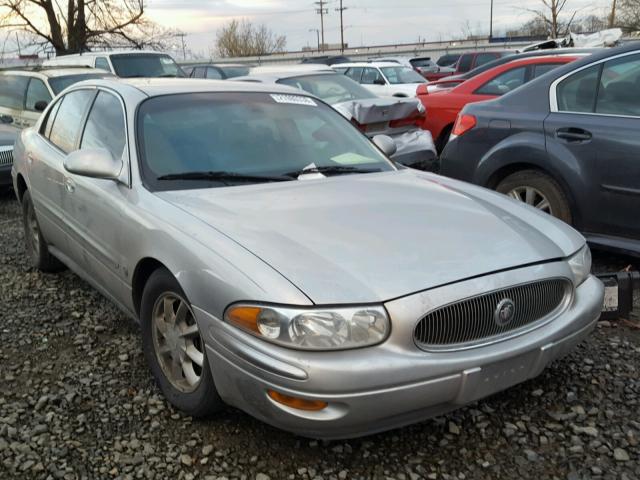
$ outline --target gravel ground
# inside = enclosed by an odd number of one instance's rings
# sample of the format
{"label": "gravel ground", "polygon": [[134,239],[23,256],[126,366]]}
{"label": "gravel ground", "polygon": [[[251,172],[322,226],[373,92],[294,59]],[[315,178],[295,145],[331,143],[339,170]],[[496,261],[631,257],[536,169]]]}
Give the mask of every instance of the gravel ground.
{"label": "gravel ground", "polygon": [[[0,309],[3,313],[0,329],[0,479],[38,478],[91,479],[99,478],[184,479],[343,479],[347,478],[404,479],[493,479],[516,478],[559,479],[640,479],[640,331],[625,322],[601,322],[594,334],[570,356],[551,365],[540,377],[446,416],[390,432],[347,442],[319,442],[294,436],[265,425],[232,408],[209,420],[197,421],[177,413],[160,395],[144,362],[137,326],[72,273],[46,275],[31,270],[24,259],[20,209],[12,196],[0,195]],[[609,256],[596,258],[596,269],[623,268],[630,260]],[[640,300],[630,320],[640,321]]]}

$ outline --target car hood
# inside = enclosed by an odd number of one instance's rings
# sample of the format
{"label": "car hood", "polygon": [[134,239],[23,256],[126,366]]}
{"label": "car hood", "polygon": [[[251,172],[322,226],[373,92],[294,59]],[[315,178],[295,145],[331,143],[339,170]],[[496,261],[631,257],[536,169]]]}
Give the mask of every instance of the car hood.
{"label": "car hood", "polygon": [[380,97],[367,99],[355,100],[339,103],[332,105],[334,108],[349,120],[353,119],[362,125],[367,125],[372,123],[387,122],[393,120],[398,120],[417,116],[424,114],[424,108],[421,102],[415,98],[400,98],[394,97],[384,98]]}
{"label": "car hood", "polygon": [[514,267],[561,258],[575,252],[585,242],[579,234],[564,224],[493,192],[430,174],[407,169],[398,171],[236,187],[160,192],[158,196],[219,231],[250,251],[284,276],[317,304],[363,303],[380,302],[464,279]]}
{"label": "car hood", "polygon": [[9,146],[14,144],[18,134],[19,134],[19,130],[12,126],[8,125],[0,124],[0,147],[4,147]]}

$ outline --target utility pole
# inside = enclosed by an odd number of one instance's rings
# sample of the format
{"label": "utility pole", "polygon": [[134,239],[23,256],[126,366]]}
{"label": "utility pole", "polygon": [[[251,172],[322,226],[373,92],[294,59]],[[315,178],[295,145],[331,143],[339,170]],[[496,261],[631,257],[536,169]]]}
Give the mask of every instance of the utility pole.
{"label": "utility pole", "polygon": [[609,28],[614,28],[615,24],[616,8],[616,0],[613,0],[612,4],[612,8],[611,13],[609,19]]}
{"label": "utility pole", "polygon": [[490,25],[489,40],[490,42],[493,36],[493,12],[494,0],[491,0],[490,7]]}
{"label": "utility pole", "polygon": [[324,8],[328,0],[320,0],[314,3],[319,7],[316,9],[316,13],[320,14],[321,22],[321,42],[322,40],[321,47],[324,52],[325,39],[324,34],[324,15],[328,13],[328,8]]}
{"label": "utility pole", "polygon": [[344,53],[344,31],[343,16],[343,12],[349,8],[347,7],[343,7],[343,0],[340,0],[340,7],[335,10],[340,12],[340,20],[341,42],[341,52]]}
{"label": "utility pole", "polygon": [[318,29],[309,29],[309,32],[316,32],[317,36],[317,49],[319,53],[320,51],[320,30]]}
{"label": "utility pole", "polygon": [[176,33],[175,36],[181,38],[181,43],[183,55],[183,60],[186,60],[186,46],[184,38],[186,35],[186,33],[182,32],[178,33]]}

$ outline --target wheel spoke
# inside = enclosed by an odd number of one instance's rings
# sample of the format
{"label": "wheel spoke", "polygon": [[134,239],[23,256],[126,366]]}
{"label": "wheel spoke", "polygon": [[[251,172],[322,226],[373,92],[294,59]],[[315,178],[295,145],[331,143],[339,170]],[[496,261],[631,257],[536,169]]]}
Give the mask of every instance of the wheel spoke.
{"label": "wheel spoke", "polygon": [[536,192],[533,188],[527,187],[526,190],[525,198],[525,202],[529,205],[535,205],[535,202]]}
{"label": "wheel spoke", "polygon": [[184,322],[185,322],[187,315],[189,311],[188,307],[184,301],[179,301],[179,304],[176,313],[175,312],[176,323],[180,324]]}
{"label": "wheel spoke", "polygon": [[513,198],[519,201],[522,201],[521,197],[518,191],[518,190],[513,189],[515,190],[511,190],[508,195]]}
{"label": "wheel spoke", "polygon": [[197,324],[192,324],[194,325],[187,325],[182,331],[180,336],[184,338],[196,336],[199,334],[199,330]]}
{"label": "wheel spoke", "polygon": [[175,300],[169,297],[165,297],[163,303],[163,316],[166,323],[172,325],[176,322],[176,316],[173,307]]}
{"label": "wheel spoke", "polygon": [[200,376],[197,375],[195,371],[191,362],[184,362],[182,365],[182,369],[185,379],[190,386],[194,386],[198,384],[200,380]]}
{"label": "wheel spoke", "polygon": [[203,366],[204,360],[204,354],[199,351],[198,350],[194,345],[190,345],[186,348],[185,352],[188,357],[197,365],[201,367]]}
{"label": "wheel spoke", "polygon": [[542,198],[542,199],[539,203],[535,205],[535,208],[545,211],[550,210],[550,205],[548,201],[544,198]]}

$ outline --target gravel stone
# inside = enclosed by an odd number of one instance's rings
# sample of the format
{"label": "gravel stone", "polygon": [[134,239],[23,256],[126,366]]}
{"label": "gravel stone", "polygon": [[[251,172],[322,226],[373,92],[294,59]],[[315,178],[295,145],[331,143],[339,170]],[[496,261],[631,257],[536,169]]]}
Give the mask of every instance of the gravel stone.
{"label": "gravel stone", "polygon": [[[48,275],[32,270],[26,261],[19,206],[12,194],[0,194],[0,305],[3,316],[0,326],[0,479],[23,480],[190,480],[311,480],[464,479],[607,480],[640,479],[640,331],[629,322],[603,320],[588,339],[567,356],[551,364],[539,377],[443,416],[397,430],[348,441],[330,442],[305,439],[273,428],[231,407],[207,420],[195,420],[176,411],[161,395],[142,356],[139,327],[76,275],[68,271]],[[594,254],[594,270],[616,271],[634,262],[630,258]],[[640,322],[640,300],[636,292],[636,307],[629,321]]]}

